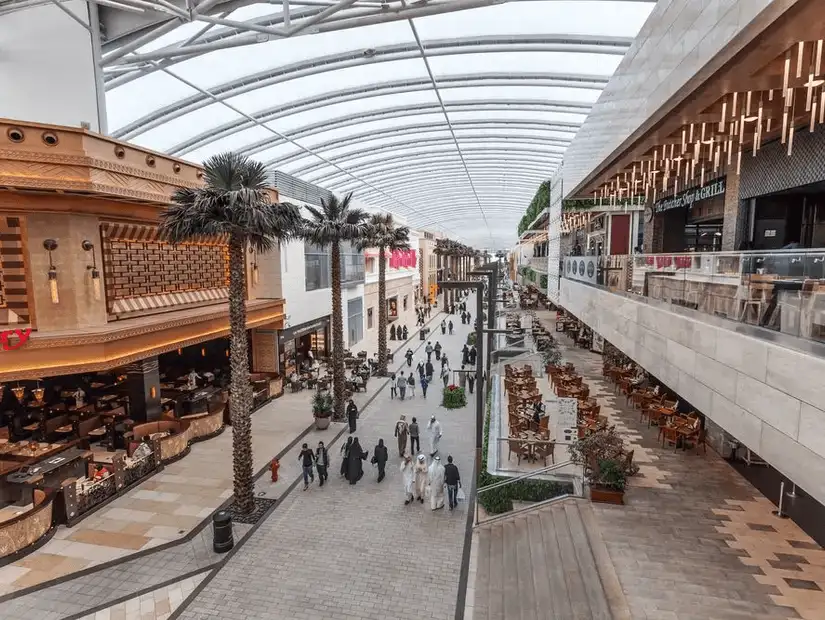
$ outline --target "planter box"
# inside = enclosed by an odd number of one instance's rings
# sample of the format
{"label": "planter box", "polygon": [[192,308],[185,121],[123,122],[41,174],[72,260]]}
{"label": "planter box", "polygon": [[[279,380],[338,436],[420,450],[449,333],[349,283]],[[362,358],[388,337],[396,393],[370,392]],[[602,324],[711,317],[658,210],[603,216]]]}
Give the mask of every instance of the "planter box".
{"label": "planter box", "polygon": [[592,502],[623,505],[624,491],[617,491],[609,489],[594,487],[590,487],[590,497]]}
{"label": "planter box", "polygon": [[323,430],[327,429],[330,425],[331,421],[331,417],[315,417],[316,426],[317,430]]}

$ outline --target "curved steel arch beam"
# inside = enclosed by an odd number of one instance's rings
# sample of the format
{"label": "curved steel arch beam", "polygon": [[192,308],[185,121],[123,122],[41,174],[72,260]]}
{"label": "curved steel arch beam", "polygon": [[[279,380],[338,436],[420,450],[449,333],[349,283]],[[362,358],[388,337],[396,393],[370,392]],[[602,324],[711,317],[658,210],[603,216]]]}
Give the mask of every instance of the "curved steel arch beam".
{"label": "curved steel arch beam", "polygon": [[[444,175],[429,180],[425,177],[413,177],[407,181],[401,180],[394,182],[384,182],[380,186],[383,191],[395,191],[402,188],[407,188],[415,179],[415,190],[420,197],[428,192],[444,192],[457,191],[466,192],[467,182],[466,175],[462,175],[457,171],[452,175]],[[516,179],[509,178],[487,179],[483,184],[476,178],[474,184],[480,192],[484,192],[489,196],[494,195],[498,192],[506,193],[513,191],[523,191],[534,194],[536,189],[544,177],[524,177]],[[355,191],[356,187],[349,190],[341,190],[346,192]]]}
{"label": "curved steel arch beam", "polygon": [[[424,174],[437,176],[463,169],[460,161],[454,162],[408,167],[404,169],[404,178],[412,178]],[[534,179],[539,178],[546,180],[548,176],[548,171],[546,167],[541,167],[537,165],[533,167],[522,164],[514,167],[513,173],[515,178],[521,177]],[[477,173],[482,182],[488,174],[499,172],[510,175],[502,164],[491,162],[485,165],[473,165],[467,166],[473,174]],[[379,183],[399,175],[399,170],[388,170],[382,174],[374,174],[368,173],[363,175],[373,183]],[[352,180],[342,181],[325,183],[325,187],[331,191],[346,191],[344,187],[352,184]]]}
{"label": "curved steel arch beam", "polygon": [[[324,157],[331,157],[337,160],[346,160],[372,154],[395,151],[407,147],[422,147],[428,145],[454,144],[451,137],[449,138],[432,138],[421,140],[411,140],[396,142],[385,145],[356,150]],[[516,145],[555,146],[548,144],[547,140],[536,139],[531,136],[522,136],[505,135],[501,136],[488,136],[468,138],[462,138],[462,144],[485,144],[491,142],[511,142]],[[297,153],[264,162],[267,167],[271,166],[282,165],[308,157],[305,153]],[[298,176],[306,174],[328,165],[324,162],[311,164],[290,173]],[[566,146],[560,146],[561,150],[546,150],[541,151],[551,154],[563,155],[566,150]],[[531,150],[535,152],[540,149],[523,147],[516,148],[514,146],[511,150]]]}
{"label": "curved steel arch beam", "polygon": [[[450,130],[444,121],[430,123],[422,123],[397,127],[393,127],[351,135],[322,142],[306,145],[315,151],[323,151],[356,145],[373,140],[389,139],[399,135],[405,135],[418,134],[423,135]],[[548,145],[567,147],[572,141],[572,137],[568,139],[560,137],[545,137],[540,133],[535,133],[533,137],[542,138]],[[486,127],[507,131],[511,125],[516,129],[530,131],[531,127],[525,127],[518,121],[508,121],[489,125]],[[273,146],[265,145],[253,150],[241,150],[240,152],[250,157],[275,147]],[[465,121],[459,125],[467,129],[483,129],[485,125],[478,121]],[[476,137],[471,133],[466,131],[457,137]],[[289,155],[284,163],[294,160]],[[494,134],[503,138],[508,134]],[[519,136],[529,137],[525,134],[515,134]]]}
{"label": "curved steel arch beam", "polygon": [[[552,121],[512,119],[492,119],[488,120],[474,119],[452,121],[453,127],[493,127],[499,129],[505,129],[512,126],[520,129],[548,131],[571,134],[570,138],[557,137],[553,138],[560,141],[565,140],[570,144],[580,125],[576,123],[559,123]],[[329,144],[336,142],[343,146],[348,139],[364,136],[375,136],[388,135],[396,131],[414,131],[439,127],[448,129],[446,122],[442,120],[437,122],[398,125],[374,130],[370,132],[356,133],[341,137],[323,144]],[[232,150],[250,156],[287,143],[287,141],[283,139],[272,136]],[[291,139],[310,137],[334,129],[325,126],[321,123],[315,123],[320,128],[309,130],[297,130],[288,134]],[[363,114],[359,119],[338,126],[337,129],[350,126],[359,125],[365,122]],[[312,149],[321,147],[321,144],[313,144]],[[369,121],[377,120],[370,115]]]}
{"label": "curved steel arch beam", "polygon": [[[433,162],[455,162],[457,155],[455,150],[450,151],[445,150],[426,153],[421,153],[413,156],[403,153],[390,157],[383,157],[347,168],[353,172],[361,171],[373,173],[388,170],[397,170],[397,162],[411,163],[422,161],[426,163]],[[467,162],[476,163],[500,162],[505,163],[542,165],[551,172],[555,169],[554,164],[561,163],[562,155],[550,158],[535,156],[528,153],[514,155],[505,150],[477,151],[472,151],[476,156],[467,158]],[[310,182],[321,185],[325,185],[330,182],[329,179],[345,175],[336,169],[334,172],[311,177]],[[384,168],[374,169],[377,166],[387,166]],[[477,155],[484,155],[480,159]]]}
{"label": "curved steel arch beam", "polygon": [[[250,115],[260,122],[266,123],[295,114],[314,110],[340,103],[395,94],[432,90],[430,79],[413,80],[402,80],[339,90],[266,109]],[[587,115],[593,109],[591,104],[553,100],[548,101],[524,99],[473,99],[457,102],[444,102],[449,112],[506,110],[548,112]],[[217,140],[230,136],[235,133],[256,126],[252,121],[243,118],[225,123],[201,133],[166,150],[170,154],[180,156]],[[432,109],[440,109],[439,103],[422,103],[369,110],[373,119],[404,116],[407,111],[419,111],[423,114]],[[294,130],[298,131],[326,123],[343,123],[353,120],[364,120],[361,112],[323,121]],[[473,80],[499,79],[497,74],[478,74]],[[464,76],[449,76],[444,78],[448,84],[441,88],[450,88],[449,80],[460,79]]]}
{"label": "curved steel arch beam", "polygon": [[[362,49],[308,59],[245,76],[209,88],[218,101],[265,87],[303,77],[331,72],[345,68],[421,57],[418,47],[414,42],[378,47],[372,56],[365,56]],[[519,51],[591,53],[624,53],[630,46],[612,48],[588,45],[576,42],[576,37],[562,38],[563,43],[553,42],[552,37],[538,37],[534,35],[513,35],[506,37],[473,37],[434,40],[424,43],[429,56],[445,56],[475,53],[494,53]],[[153,111],[118,130],[114,137],[126,139],[155,127],[159,120],[168,121],[211,104],[213,100],[200,92]],[[610,76],[591,76],[571,75],[566,78],[567,88],[581,88],[602,90]],[[107,84],[107,91],[116,88],[119,84],[117,78]]]}

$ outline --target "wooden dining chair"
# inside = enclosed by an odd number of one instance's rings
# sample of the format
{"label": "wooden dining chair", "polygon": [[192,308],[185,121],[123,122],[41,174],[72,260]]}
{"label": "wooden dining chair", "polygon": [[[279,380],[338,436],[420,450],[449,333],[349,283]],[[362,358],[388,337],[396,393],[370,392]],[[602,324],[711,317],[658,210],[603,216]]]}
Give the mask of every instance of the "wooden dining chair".
{"label": "wooden dining chair", "polygon": [[547,458],[551,458],[551,463],[555,464],[554,456],[555,442],[542,442],[533,444],[533,456],[536,460],[540,459],[543,461],[545,468],[547,465]]}
{"label": "wooden dining chair", "polygon": [[508,462],[514,452],[517,456],[517,464],[519,465],[522,458],[528,459],[530,454],[529,446],[525,440],[509,438],[508,441]]}

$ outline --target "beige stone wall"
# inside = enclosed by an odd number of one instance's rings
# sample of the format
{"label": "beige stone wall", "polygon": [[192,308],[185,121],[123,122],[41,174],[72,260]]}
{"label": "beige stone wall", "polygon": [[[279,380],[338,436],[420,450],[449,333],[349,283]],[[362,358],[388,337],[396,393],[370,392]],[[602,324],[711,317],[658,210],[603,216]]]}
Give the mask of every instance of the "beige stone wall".
{"label": "beige stone wall", "polygon": [[744,214],[740,212],[739,188],[740,184],[740,176],[734,172],[727,174],[727,181],[725,197],[722,243],[721,247],[722,251],[735,251],[737,248],[737,239],[741,227]]}

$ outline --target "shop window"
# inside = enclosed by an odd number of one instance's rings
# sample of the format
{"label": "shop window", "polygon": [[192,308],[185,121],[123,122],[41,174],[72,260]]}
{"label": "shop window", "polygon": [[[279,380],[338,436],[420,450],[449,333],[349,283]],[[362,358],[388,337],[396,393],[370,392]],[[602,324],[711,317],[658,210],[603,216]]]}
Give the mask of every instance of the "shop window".
{"label": "shop window", "polygon": [[347,305],[349,346],[351,347],[363,339],[363,298],[360,297],[356,299],[348,300]]}
{"label": "shop window", "polygon": [[310,291],[322,289],[330,287],[330,264],[328,252],[323,248],[310,244],[305,244],[305,271],[306,291]]}
{"label": "shop window", "polygon": [[373,308],[372,307],[367,309],[367,329],[373,329]]}

